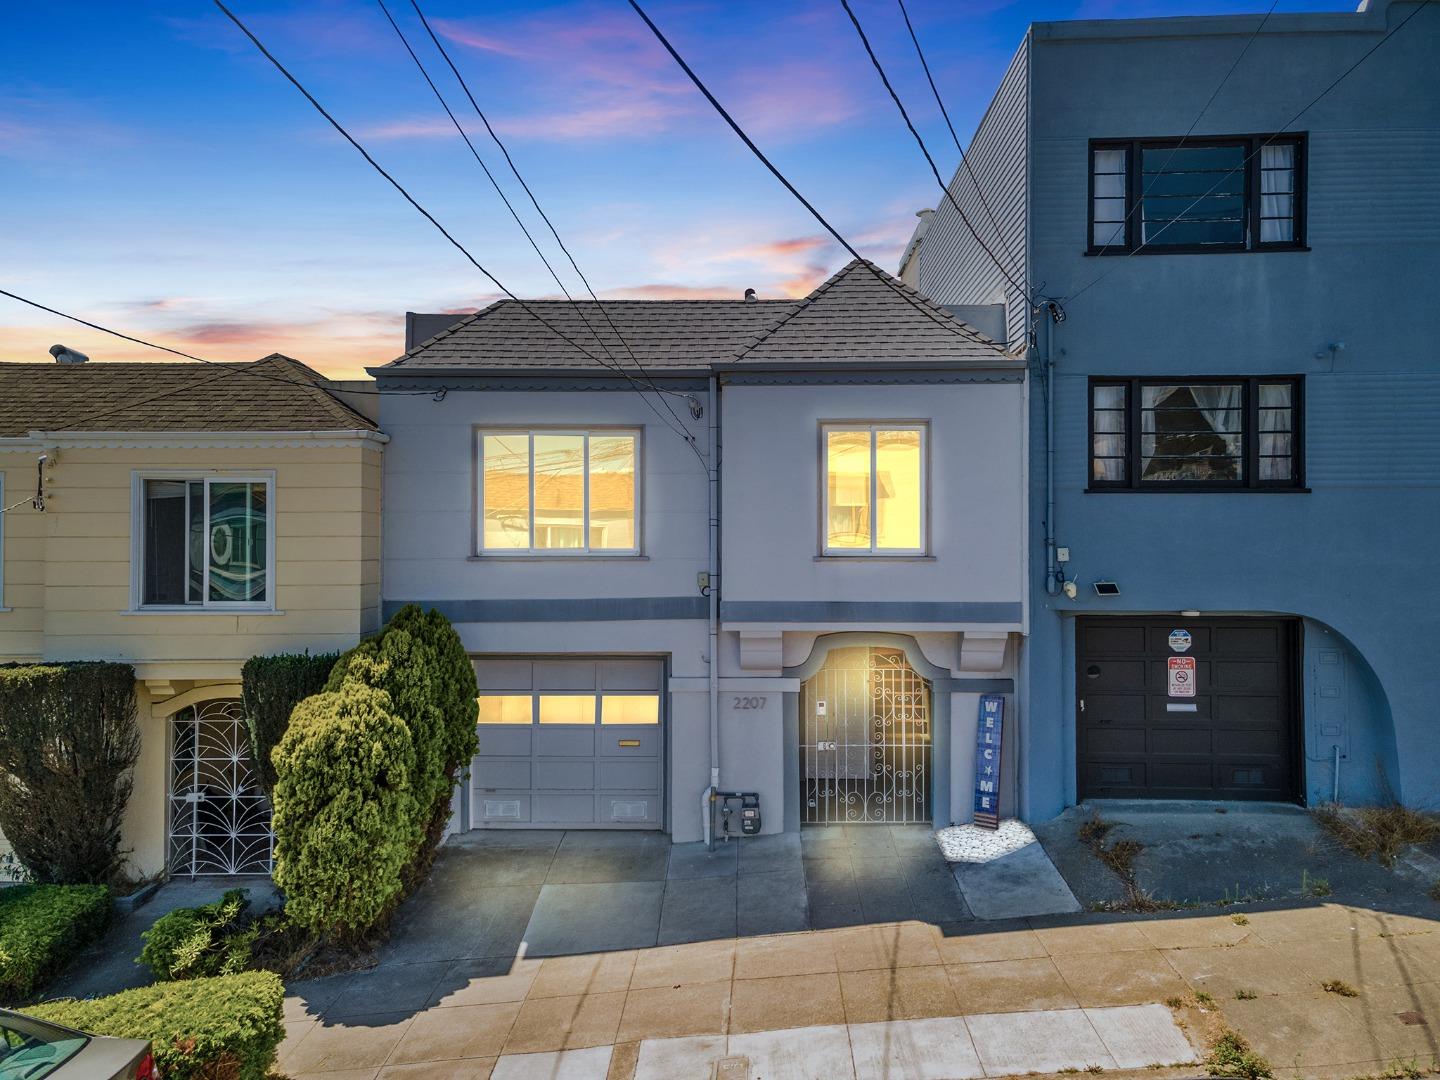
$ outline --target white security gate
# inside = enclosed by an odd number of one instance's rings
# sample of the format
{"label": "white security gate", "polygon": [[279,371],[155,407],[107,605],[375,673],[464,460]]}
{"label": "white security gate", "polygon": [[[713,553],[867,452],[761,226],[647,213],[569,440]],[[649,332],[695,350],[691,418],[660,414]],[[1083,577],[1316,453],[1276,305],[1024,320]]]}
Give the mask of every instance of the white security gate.
{"label": "white security gate", "polygon": [[901,649],[875,647],[833,648],[821,669],[802,685],[800,713],[801,823],[822,824],[852,822],[910,823],[930,821],[929,782],[931,763],[930,686],[910,665]]}
{"label": "white security gate", "polygon": [[201,875],[268,874],[272,868],[271,809],[254,766],[240,701],[215,700],[187,708],[173,716],[169,800],[169,866],[172,874]]}

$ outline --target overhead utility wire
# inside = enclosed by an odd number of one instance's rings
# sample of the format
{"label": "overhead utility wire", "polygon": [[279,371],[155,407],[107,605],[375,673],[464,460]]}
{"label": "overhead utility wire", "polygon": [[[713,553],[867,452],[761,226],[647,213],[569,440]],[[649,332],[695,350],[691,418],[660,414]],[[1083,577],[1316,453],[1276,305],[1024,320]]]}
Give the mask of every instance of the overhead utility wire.
{"label": "overhead utility wire", "polygon": [[[693,400],[689,395],[656,387],[647,371],[615,324],[549,216],[540,205],[535,194],[519,170],[508,149],[493,127],[471,91],[467,81],[454,62],[416,0],[411,0],[411,5],[438,52],[446,62],[489,135],[501,152],[507,164],[590,296],[611,330],[633,362],[655,391]],[[683,429],[683,422],[663,397],[662,401]]]}
{"label": "overhead utility wire", "polygon": [[1069,304],[1110,276],[1124,265],[1124,260],[1135,254],[1146,246],[1213,192],[1230,176],[1244,167],[1310,109],[1326,96],[1347,77],[1429,5],[1430,0],[1421,0],[1420,4],[1297,112],[1284,124],[1268,137],[1239,163],[1225,173],[1206,191],[1199,196],[1176,217],[1156,231],[1155,236],[1146,238],[1139,245],[1116,260],[1117,265],[1098,275],[1065,300]]}
{"label": "overhead utility wire", "polygon": [[1154,184],[1165,171],[1176,154],[1184,145],[1238,66],[1268,21],[1278,4],[1278,0],[1272,0],[1270,7],[1261,19],[1228,69],[1178,143],[1172,148],[1160,168],[1145,185],[1140,197],[1128,211],[1108,240],[1102,245],[1097,254],[1102,255],[1112,246],[1115,236],[1123,233],[1128,226],[1130,218],[1140,209]]}
{"label": "overhead utility wire", "polygon": [[971,339],[970,333],[956,327],[925,307],[910,290],[883,273],[861,254],[819,211],[771,161],[729,113],[669,41],[636,0],[627,1],[700,92],[737,136],[767,169],[786,189],[849,254],[872,272],[878,281],[886,286],[937,325],[953,332],[956,336]]}
{"label": "overhead utility wire", "polygon": [[894,88],[848,0],[840,0],[842,6],[849,17],[871,62],[925,158],[937,184],[966,227],[970,234],[1011,286],[1029,303],[1030,293],[1000,261],[973,225],[943,179],[933,158]]}
{"label": "overhead utility wire", "polygon": [[964,168],[994,230],[997,238],[1002,245],[1013,266],[1018,266],[1021,262],[999,224],[972,166],[965,148],[959,139],[908,14],[904,0],[897,0],[903,18],[920,62],[939,108],[958,151]]}
{"label": "overhead utility wire", "polygon": [[[213,0],[215,6],[233,22],[267,60],[282,74],[341,136],[418,212],[485,277],[536,321],[596,364],[620,374],[638,386],[642,385],[621,368],[612,368],[567,334],[540,316],[531,305],[510,290],[492,272],[485,268],[451,232],[421,204],[346,130],[266,47],[247,25],[220,0]],[[680,437],[699,454],[684,427],[678,429],[659,411],[645,394],[641,393],[641,397],[667,428]]]}

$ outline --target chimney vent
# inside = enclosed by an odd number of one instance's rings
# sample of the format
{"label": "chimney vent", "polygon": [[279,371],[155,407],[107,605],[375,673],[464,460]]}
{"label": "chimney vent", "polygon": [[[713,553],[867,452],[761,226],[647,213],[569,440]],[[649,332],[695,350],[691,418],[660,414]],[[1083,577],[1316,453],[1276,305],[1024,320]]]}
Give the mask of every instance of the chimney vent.
{"label": "chimney vent", "polygon": [[755,288],[747,288],[744,293],[744,298],[745,302],[755,302],[758,300]]}
{"label": "chimney vent", "polygon": [[57,363],[73,365],[86,363],[89,359],[88,355],[68,348],[61,344],[55,344],[50,347],[49,351]]}

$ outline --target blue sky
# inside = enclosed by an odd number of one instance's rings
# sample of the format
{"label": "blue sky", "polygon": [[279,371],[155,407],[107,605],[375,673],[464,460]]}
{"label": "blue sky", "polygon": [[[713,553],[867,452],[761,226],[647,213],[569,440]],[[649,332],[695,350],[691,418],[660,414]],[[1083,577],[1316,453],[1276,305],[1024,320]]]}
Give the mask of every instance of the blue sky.
{"label": "blue sky", "polygon": [[[401,348],[404,310],[470,310],[495,298],[492,287],[346,145],[210,3],[13,2],[0,48],[0,287],[211,359],[248,359],[281,350],[336,376],[391,359]],[[595,289],[604,297],[737,296],[748,286],[767,296],[802,295],[847,259],[731,135],[621,0],[531,3],[422,0],[422,6]],[[645,8],[758,142],[854,244],[882,264],[893,268],[920,207],[933,204],[938,191],[836,0],[650,0]],[[458,137],[375,3],[368,0],[231,0],[231,6],[319,99],[508,287],[522,296],[559,293]],[[906,0],[958,131],[968,138],[1029,21],[1265,10],[1268,0]],[[892,0],[854,0],[856,10],[946,175],[959,162]],[[160,355],[0,300],[0,360],[39,360],[56,340],[104,359],[157,359]],[[532,230],[544,231],[416,20],[408,0],[386,2]],[[1277,11],[1353,8],[1353,3],[1281,0]]]}

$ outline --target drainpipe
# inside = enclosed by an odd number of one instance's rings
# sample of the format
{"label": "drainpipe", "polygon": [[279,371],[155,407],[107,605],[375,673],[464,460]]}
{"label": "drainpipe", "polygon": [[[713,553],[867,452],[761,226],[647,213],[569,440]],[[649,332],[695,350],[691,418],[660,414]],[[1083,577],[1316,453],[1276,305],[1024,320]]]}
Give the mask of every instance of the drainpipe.
{"label": "drainpipe", "polygon": [[1044,525],[1045,534],[1044,539],[1046,566],[1045,588],[1048,595],[1058,597],[1064,584],[1057,571],[1055,513],[1054,370],[1055,366],[1053,340],[1056,317],[1050,302],[1041,304],[1039,311],[1044,329],[1044,354],[1037,357],[1037,366],[1041,369],[1045,414],[1045,481],[1046,487]]}
{"label": "drainpipe", "polygon": [[713,372],[709,375],[707,388],[708,444],[707,471],[708,477],[708,686],[709,757],[710,765],[709,784],[702,796],[702,821],[707,849],[713,850],[711,803],[719,784],[719,675],[718,671],[719,611],[719,550],[720,476],[718,408],[718,378]]}

